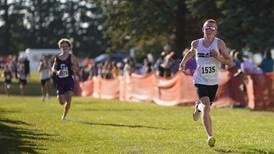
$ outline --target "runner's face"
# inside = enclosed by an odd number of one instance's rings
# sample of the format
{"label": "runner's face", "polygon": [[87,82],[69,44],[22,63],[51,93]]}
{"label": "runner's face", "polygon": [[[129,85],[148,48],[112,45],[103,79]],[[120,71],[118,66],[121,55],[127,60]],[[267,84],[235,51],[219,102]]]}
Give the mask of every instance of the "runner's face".
{"label": "runner's face", "polygon": [[64,52],[69,52],[70,51],[70,47],[68,43],[64,42],[60,44],[60,49]]}
{"label": "runner's face", "polygon": [[208,22],[204,24],[203,28],[203,32],[206,37],[215,37],[215,36],[217,32],[217,27],[215,23]]}

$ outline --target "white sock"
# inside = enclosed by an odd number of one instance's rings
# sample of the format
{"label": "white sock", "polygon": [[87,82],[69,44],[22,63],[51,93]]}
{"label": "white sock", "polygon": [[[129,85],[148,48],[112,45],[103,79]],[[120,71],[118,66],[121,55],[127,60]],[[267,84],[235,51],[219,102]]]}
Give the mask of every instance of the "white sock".
{"label": "white sock", "polygon": [[203,111],[203,110],[205,106],[203,103],[199,103],[198,108],[199,111]]}

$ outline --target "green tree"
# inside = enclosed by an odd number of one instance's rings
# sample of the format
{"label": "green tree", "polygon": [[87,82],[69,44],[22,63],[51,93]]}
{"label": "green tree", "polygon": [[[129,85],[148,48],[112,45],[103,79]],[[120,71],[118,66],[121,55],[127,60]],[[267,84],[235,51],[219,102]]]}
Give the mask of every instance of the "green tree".
{"label": "green tree", "polygon": [[9,54],[18,52],[27,48],[57,48],[57,41],[61,38],[66,37],[72,39],[75,54],[83,56],[94,56],[105,50],[106,46],[105,41],[102,36],[103,24],[105,17],[101,8],[96,5],[92,0],[88,1],[84,0],[67,0],[63,1],[57,0],[16,0],[12,1],[4,0],[0,0],[0,47],[1,53]]}
{"label": "green tree", "polygon": [[274,1],[270,0],[265,0],[259,2],[255,0],[249,0],[243,1],[239,0],[231,1],[221,0],[217,1],[218,6],[222,11],[223,17],[221,23],[222,30],[221,32],[225,39],[227,39],[228,45],[232,48],[242,49],[243,47],[248,48],[253,52],[262,52],[265,48],[270,47],[274,47],[274,30],[273,32],[274,23],[270,21],[274,18],[273,8],[274,10]]}
{"label": "green tree", "polygon": [[72,37],[73,39],[73,45],[78,55],[87,56],[95,56],[101,53],[105,50],[106,46],[105,39],[104,41],[102,32],[103,28],[105,17],[101,8],[97,6],[95,2],[91,0],[90,1],[82,0],[76,1],[70,0],[63,4],[64,9],[64,13],[67,15],[64,19],[65,27],[67,31],[67,36]]}
{"label": "green tree", "polygon": [[27,34],[27,29],[23,26],[24,24],[24,11],[22,5],[22,0],[15,1],[1,0],[0,3],[0,24],[0,52],[5,55],[9,54],[13,54],[20,50],[22,46],[24,46]]}
{"label": "green tree", "polygon": [[185,27],[186,13],[186,9],[184,1],[176,0],[151,0],[129,1],[122,0],[110,1],[106,0],[104,1],[100,1],[102,6],[106,11],[105,12],[107,17],[105,26],[106,28],[105,35],[109,42],[108,42],[110,46],[109,51],[112,52],[123,49],[124,50],[129,50],[130,48],[137,47],[139,50],[139,54],[143,55],[149,52],[156,54],[157,53],[159,54],[162,49],[162,46],[168,43],[174,46],[177,52],[179,52],[186,46]]}
{"label": "green tree", "polygon": [[74,0],[61,1],[53,0],[44,0],[40,1],[30,1],[30,4],[33,6],[30,12],[31,16],[30,20],[31,26],[32,36],[36,37],[36,42],[31,46],[42,48],[57,48],[57,41],[61,38],[65,37],[71,39],[73,45],[73,49],[76,55],[85,56],[97,55],[105,48],[104,41],[102,37],[102,33],[100,28],[98,28],[103,22],[103,16],[101,15],[100,8],[96,6],[94,2],[90,1],[90,2],[83,0],[74,1]]}

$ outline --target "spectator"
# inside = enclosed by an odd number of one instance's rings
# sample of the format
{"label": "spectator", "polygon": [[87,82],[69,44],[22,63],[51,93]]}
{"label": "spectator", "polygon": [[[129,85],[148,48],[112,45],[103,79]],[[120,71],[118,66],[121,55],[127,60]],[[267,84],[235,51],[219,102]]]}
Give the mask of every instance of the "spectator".
{"label": "spectator", "polygon": [[241,63],[236,57],[235,54],[239,52],[240,51],[238,51],[234,49],[230,51],[230,54],[233,59],[233,66],[239,69],[240,69],[241,65],[240,67]]}
{"label": "spectator", "polygon": [[30,62],[26,56],[23,61],[24,65],[24,66],[26,77],[30,77]]}
{"label": "spectator", "polygon": [[112,67],[111,69],[112,66],[110,62],[111,61],[106,61],[103,66],[102,68],[101,77],[105,79],[111,79],[112,77],[112,71],[111,73]]}
{"label": "spectator", "polygon": [[243,91],[246,92],[246,86],[248,82],[248,78],[246,78],[250,75],[252,77],[256,76],[260,79],[259,80],[255,80],[259,82],[261,83],[256,83],[255,81],[254,79],[254,84],[263,84],[264,83],[264,79],[262,75],[263,71],[255,64],[250,60],[248,59],[244,59],[242,54],[239,52],[238,51],[235,55],[235,58],[240,61],[241,65],[240,64],[241,68],[238,71],[234,76],[235,77],[240,77],[243,81],[244,84]]}
{"label": "spectator", "polygon": [[238,51],[235,55],[235,59],[239,61],[241,63],[240,66],[240,71],[245,74],[248,75],[256,75],[261,74],[263,73],[261,69],[250,60],[248,59],[244,59],[242,54],[239,52]]}
{"label": "spectator", "polygon": [[104,62],[99,62],[101,63],[96,64],[96,71],[95,72],[96,76],[102,76],[102,73]]}
{"label": "spectator", "polygon": [[151,64],[148,59],[149,58],[144,58],[143,63],[143,65],[141,69],[141,74],[144,75],[149,73],[152,72],[152,68]]}
{"label": "spectator", "polygon": [[162,51],[160,56],[156,61],[154,65],[155,70],[157,75],[163,77],[164,72],[164,68],[160,65],[163,63],[165,55],[165,54],[164,50],[163,53]]}
{"label": "spectator", "polygon": [[176,52],[173,52],[170,45],[165,45],[164,48],[165,56],[163,60],[163,64],[162,62],[161,66],[163,69],[163,76],[166,77],[170,77],[171,75],[171,66],[174,61],[173,55],[174,57],[175,53]]}
{"label": "spectator", "polygon": [[270,72],[274,72],[273,71],[274,60],[273,60],[270,48],[266,49],[264,53],[264,57],[260,65],[259,66],[262,70],[264,73]]}
{"label": "spectator", "polygon": [[124,61],[125,65],[124,63],[123,74],[124,75],[131,75],[134,71],[134,67],[132,62],[131,62],[129,58],[125,58]]}
{"label": "spectator", "polygon": [[92,64],[88,65],[88,73],[89,77],[88,75],[88,80],[90,80],[94,77],[92,76],[96,76],[95,73],[96,69],[94,63],[90,63]]}
{"label": "spectator", "polygon": [[114,60],[111,64],[112,64],[112,71],[111,69],[112,76],[113,78],[117,78],[120,74],[120,69],[118,65],[118,62],[117,64]]}

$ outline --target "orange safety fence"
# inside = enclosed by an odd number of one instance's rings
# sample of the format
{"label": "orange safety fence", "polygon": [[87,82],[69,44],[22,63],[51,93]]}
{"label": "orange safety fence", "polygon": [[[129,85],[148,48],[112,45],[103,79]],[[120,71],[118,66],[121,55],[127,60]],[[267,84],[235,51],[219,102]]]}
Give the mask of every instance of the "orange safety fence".
{"label": "orange safety fence", "polygon": [[142,75],[132,74],[131,76],[127,76],[126,82],[122,82],[124,83],[124,87],[128,87],[127,88],[124,95],[126,96],[126,100],[139,101],[150,101],[153,99],[155,88],[155,80],[156,78],[154,73],[151,73],[146,75]]}
{"label": "orange safety fence", "polygon": [[74,83],[74,93],[77,95],[81,95],[82,92],[82,88],[80,86],[81,84],[82,83],[76,80]]}
{"label": "orange safety fence", "polygon": [[94,88],[93,82],[94,84],[93,80],[87,80],[89,81],[81,82],[80,81],[80,85],[79,85],[81,89],[81,96],[91,96],[93,94]]}
{"label": "orange safety fence", "polygon": [[109,79],[107,80],[100,77],[95,77],[91,80],[93,80],[94,90],[92,96],[97,98],[112,99],[118,99],[119,97],[119,79],[117,78],[113,79]]}
{"label": "orange safety fence", "polygon": [[153,101],[157,104],[162,105],[169,106],[183,104],[192,104],[195,102],[196,98],[196,93],[195,88],[192,81],[192,76],[186,75],[182,72],[178,72],[174,77],[170,78],[158,78],[156,81],[157,84],[153,86],[156,87],[156,90]]}
{"label": "orange safety fence", "polygon": [[252,109],[259,110],[273,110],[274,108],[274,87],[273,83],[274,79],[274,74],[272,73],[265,73],[267,74],[259,75],[255,75],[250,77],[248,84],[248,92],[249,98],[248,103],[248,107]]}
{"label": "orange safety fence", "polygon": [[233,68],[228,71],[222,71],[221,74],[221,78],[216,96],[215,102],[213,104],[214,107],[218,107],[233,106],[246,106],[247,102],[246,104],[247,95],[245,91],[245,86],[243,80],[239,77],[233,77],[233,75],[237,72],[237,68]]}
{"label": "orange safety fence", "polygon": [[[160,78],[154,72],[143,76],[135,74],[123,76],[110,80],[99,77],[95,77],[91,80],[86,81],[79,84],[80,86],[81,96],[92,96],[97,98],[112,99],[117,99],[121,100],[142,102],[147,101],[152,101],[157,104],[166,106],[194,104],[197,99],[196,90],[193,84],[192,76],[179,72],[172,78]],[[274,87],[273,83],[274,79],[274,74],[272,73],[254,76],[249,76],[246,85],[240,77],[234,77],[236,69],[231,69],[228,71],[221,71],[221,79],[217,93],[215,102],[213,104],[214,107],[234,106],[246,106],[251,109],[266,110],[274,107]]]}

